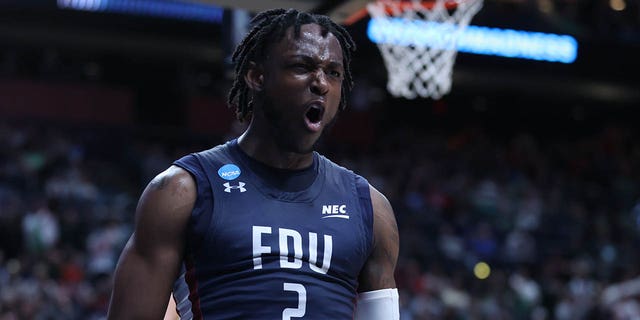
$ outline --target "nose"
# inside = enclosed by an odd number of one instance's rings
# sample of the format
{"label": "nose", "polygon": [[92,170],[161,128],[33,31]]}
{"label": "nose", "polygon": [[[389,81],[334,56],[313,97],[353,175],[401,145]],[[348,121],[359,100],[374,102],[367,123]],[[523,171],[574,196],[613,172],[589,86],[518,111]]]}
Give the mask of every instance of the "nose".
{"label": "nose", "polygon": [[310,88],[311,92],[317,95],[323,96],[327,94],[329,90],[329,84],[327,80],[327,77],[324,71],[325,70],[319,69],[313,75],[313,77]]}

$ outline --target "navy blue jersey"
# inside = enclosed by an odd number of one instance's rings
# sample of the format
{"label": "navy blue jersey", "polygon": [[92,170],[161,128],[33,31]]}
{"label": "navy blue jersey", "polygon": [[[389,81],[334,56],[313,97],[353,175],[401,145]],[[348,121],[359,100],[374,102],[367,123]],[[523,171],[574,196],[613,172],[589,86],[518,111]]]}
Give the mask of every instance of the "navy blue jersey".
{"label": "navy blue jersey", "polygon": [[358,275],[371,251],[373,238],[373,216],[368,181],[314,152],[313,177],[307,186],[296,191],[285,191],[266,175],[258,172],[234,140],[212,149],[181,158],[175,164],[189,171],[196,180],[198,196],[190,219],[183,271],[174,286],[174,295],[182,319],[353,319]]}

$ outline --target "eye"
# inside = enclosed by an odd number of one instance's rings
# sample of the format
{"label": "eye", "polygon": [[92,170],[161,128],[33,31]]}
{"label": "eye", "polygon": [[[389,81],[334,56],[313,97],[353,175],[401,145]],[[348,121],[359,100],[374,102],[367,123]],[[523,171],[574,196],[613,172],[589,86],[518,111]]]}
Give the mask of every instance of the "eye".
{"label": "eye", "polygon": [[330,70],[328,73],[329,75],[333,77],[339,78],[343,75],[342,74],[340,71],[336,70]]}
{"label": "eye", "polygon": [[291,65],[291,69],[295,71],[295,72],[304,73],[308,72],[310,69],[309,65],[298,63],[295,64]]}

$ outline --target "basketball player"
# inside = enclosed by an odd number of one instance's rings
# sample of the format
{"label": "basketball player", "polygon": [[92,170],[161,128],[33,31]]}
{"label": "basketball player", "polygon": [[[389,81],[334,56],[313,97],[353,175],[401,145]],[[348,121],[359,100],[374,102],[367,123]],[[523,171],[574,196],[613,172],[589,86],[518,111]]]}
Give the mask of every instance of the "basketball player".
{"label": "basketball player", "polygon": [[143,193],[137,207],[135,231],[123,252],[115,273],[115,282],[108,319],[161,319],[172,291],[181,319],[353,319],[382,320],[399,319],[398,296],[393,275],[398,254],[398,233],[393,211],[387,199],[363,178],[333,163],[313,150],[323,131],[345,105],[352,82],[349,66],[354,43],[346,31],[327,17],[276,8],[259,14],[252,21],[254,26],[233,54],[237,77],[230,92],[229,103],[236,108],[239,119],[250,121],[247,130],[237,139],[209,150],[183,157],[151,181]]}

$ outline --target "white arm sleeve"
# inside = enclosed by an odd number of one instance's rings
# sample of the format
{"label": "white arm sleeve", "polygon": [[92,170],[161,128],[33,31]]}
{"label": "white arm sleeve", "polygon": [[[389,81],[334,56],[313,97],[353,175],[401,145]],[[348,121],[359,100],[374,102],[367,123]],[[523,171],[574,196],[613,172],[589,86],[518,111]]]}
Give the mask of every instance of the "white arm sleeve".
{"label": "white arm sleeve", "polygon": [[399,297],[397,288],[385,289],[363,292],[358,294],[356,309],[355,320],[399,320]]}

